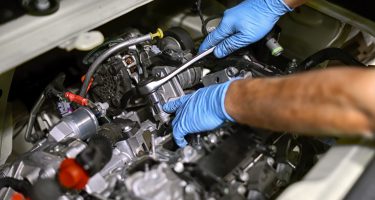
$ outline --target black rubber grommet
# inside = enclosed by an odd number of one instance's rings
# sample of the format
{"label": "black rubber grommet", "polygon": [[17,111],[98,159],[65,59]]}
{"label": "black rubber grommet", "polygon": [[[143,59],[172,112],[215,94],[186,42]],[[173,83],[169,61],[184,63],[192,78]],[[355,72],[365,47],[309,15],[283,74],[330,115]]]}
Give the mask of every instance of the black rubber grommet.
{"label": "black rubber grommet", "polygon": [[172,27],[165,32],[165,36],[169,36],[175,38],[180,44],[183,50],[188,50],[193,51],[194,49],[194,43],[192,38],[188,32],[184,29],[179,27]]}
{"label": "black rubber grommet", "polygon": [[[28,14],[38,16],[43,16],[51,14],[55,12],[59,9],[59,0],[22,0],[22,7],[26,10]],[[48,3],[48,5],[40,5],[43,3]]]}

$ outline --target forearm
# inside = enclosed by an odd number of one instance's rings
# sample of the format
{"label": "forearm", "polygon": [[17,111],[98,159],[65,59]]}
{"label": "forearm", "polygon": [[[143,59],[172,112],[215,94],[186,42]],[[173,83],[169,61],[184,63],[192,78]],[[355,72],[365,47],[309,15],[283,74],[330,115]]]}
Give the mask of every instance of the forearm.
{"label": "forearm", "polygon": [[284,0],[285,4],[287,4],[289,7],[294,8],[295,8],[303,4],[309,0]]}
{"label": "forearm", "polygon": [[350,68],[334,68],[330,69],[315,71],[301,74],[272,78],[266,78],[239,80],[232,83],[229,88],[225,100],[225,107],[229,115],[233,117],[237,122],[256,127],[271,129],[271,130],[296,132],[310,134],[326,133],[337,134],[352,134],[369,135],[374,131],[375,101],[375,71]]}

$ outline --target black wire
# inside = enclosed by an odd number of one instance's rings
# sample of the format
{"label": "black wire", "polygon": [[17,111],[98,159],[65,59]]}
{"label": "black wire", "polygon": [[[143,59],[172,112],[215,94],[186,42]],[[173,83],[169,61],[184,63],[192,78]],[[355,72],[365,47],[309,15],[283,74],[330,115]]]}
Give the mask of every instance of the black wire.
{"label": "black wire", "polygon": [[202,32],[205,36],[206,34],[207,36],[208,32],[205,26],[204,27],[205,22],[204,24],[205,21],[202,13],[201,6],[201,1],[203,0],[197,0],[196,3],[196,8],[202,24]]}

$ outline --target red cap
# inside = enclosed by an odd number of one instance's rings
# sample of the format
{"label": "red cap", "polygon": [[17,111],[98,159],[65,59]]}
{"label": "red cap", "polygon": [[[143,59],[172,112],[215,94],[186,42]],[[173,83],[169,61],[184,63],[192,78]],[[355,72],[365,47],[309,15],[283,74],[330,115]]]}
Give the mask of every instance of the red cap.
{"label": "red cap", "polygon": [[20,194],[22,193],[15,192],[14,194],[13,192],[12,199],[13,200],[31,200],[29,198],[25,198],[24,195]]}
{"label": "red cap", "polygon": [[73,159],[69,158],[68,158],[64,160],[63,160],[60,166],[60,168],[58,176],[59,181],[62,186],[69,189],[75,189],[80,190],[84,188],[87,183],[89,179],[89,177],[85,170]]}

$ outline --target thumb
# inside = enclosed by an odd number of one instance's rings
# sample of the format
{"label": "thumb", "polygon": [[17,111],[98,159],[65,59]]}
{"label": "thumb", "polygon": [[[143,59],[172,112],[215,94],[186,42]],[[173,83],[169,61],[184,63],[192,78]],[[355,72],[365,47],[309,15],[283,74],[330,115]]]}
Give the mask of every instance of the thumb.
{"label": "thumb", "polygon": [[187,95],[185,95],[181,97],[178,99],[170,101],[164,104],[163,107],[162,107],[165,112],[169,113],[173,113],[175,112],[190,98],[191,94]]}
{"label": "thumb", "polygon": [[204,41],[202,43],[199,49],[198,53],[202,53],[203,51],[207,50],[212,47],[216,45],[226,38],[230,36],[232,33],[232,31],[228,31],[228,28],[225,22],[222,21],[212,32],[208,34]]}
{"label": "thumb", "polygon": [[241,34],[236,34],[227,38],[218,44],[214,50],[215,57],[222,58],[237,50],[250,44],[252,42],[245,39],[247,37]]}

